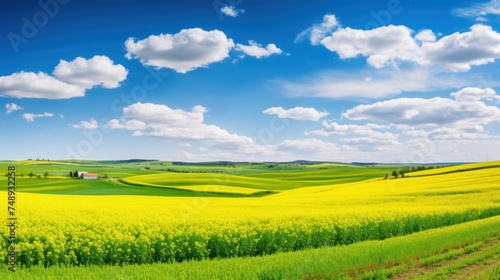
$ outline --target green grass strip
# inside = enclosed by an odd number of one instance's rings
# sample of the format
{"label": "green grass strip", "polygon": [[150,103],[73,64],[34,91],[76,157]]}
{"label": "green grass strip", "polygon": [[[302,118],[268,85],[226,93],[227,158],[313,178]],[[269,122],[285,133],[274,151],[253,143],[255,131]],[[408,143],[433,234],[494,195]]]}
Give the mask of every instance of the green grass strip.
{"label": "green grass strip", "polygon": [[453,262],[431,273],[425,274],[419,277],[415,277],[414,279],[427,280],[444,278],[446,276],[452,274],[459,274],[460,270],[470,266],[475,265],[496,255],[500,253],[500,243],[496,243],[496,244],[490,247],[483,250],[472,253],[463,258],[462,258],[455,262]]}

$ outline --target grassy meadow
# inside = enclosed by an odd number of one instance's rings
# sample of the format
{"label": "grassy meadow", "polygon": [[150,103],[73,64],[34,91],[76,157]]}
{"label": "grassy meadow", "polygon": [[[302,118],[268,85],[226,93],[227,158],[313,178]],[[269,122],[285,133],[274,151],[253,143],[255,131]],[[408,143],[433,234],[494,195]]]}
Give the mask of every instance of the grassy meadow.
{"label": "grassy meadow", "polygon": [[[150,161],[113,162],[109,161],[2,161],[0,169],[6,172],[9,165],[16,165],[17,265],[15,274],[7,270],[8,250],[0,251],[0,278],[17,279],[51,278],[58,279],[116,278],[121,279],[295,279],[436,279],[465,275],[479,279],[498,279],[500,260],[500,161],[449,166],[406,173],[403,179],[391,176],[392,171],[405,169],[400,165],[360,165],[333,163],[313,163],[309,164],[243,163],[175,164],[170,162]],[[77,170],[99,173],[99,180],[70,179],[68,174]],[[5,228],[0,234],[1,248],[7,248],[9,230]],[[7,177],[1,175],[0,184],[7,186]],[[4,197],[7,205],[7,191],[2,191]]]}

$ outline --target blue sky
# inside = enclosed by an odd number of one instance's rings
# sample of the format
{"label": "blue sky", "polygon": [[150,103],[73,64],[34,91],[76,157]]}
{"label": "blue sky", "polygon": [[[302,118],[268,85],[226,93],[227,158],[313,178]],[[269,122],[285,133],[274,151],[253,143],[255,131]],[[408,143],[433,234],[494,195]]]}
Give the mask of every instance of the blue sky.
{"label": "blue sky", "polygon": [[3,2],[0,14],[0,107],[0,159],[48,158],[53,159],[118,159],[141,158],[182,161],[234,160],[241,161],[282,161],[299,159],[337,161],[418,162],[479,161],[500,159],[500,100],[499,91],[500,25],[500,1],[422,1],[400,0],[368,1],[256,1],[242,0],[154,1],[11,0]]}

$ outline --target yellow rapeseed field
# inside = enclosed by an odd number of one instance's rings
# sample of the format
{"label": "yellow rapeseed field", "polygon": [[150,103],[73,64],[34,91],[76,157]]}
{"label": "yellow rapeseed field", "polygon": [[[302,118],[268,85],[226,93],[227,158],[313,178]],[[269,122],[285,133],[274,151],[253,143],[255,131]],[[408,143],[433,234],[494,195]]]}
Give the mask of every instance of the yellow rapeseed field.
{"label": "yellow rapeseed field", "polygon": [[[483,169],[432,176],[414,177],[395,179],[378,179],[354,183],[296,189],[261,198],[165,197],[127,196],[82,196],[17,193],[18,239],[18,264],[22,266],[39,265],[60,265],[170,262],[192,259],[262,255],[322,246],[347,244],[370,239],[382,239],[426,229],[459,223],[500,214],[500,167]],[[7,230],[3,229],[0,240],[2,248],[6,248]],[[6,260],[6,251],[1,251],[0,258]]]}

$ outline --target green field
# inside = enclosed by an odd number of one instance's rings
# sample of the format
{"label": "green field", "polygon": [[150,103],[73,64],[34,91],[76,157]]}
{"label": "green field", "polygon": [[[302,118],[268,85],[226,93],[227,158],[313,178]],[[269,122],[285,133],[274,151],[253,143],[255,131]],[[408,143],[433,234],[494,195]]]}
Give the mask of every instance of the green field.
{"label": "green field", "polygon": [[[213,165],[174,165],[170,162],[151,161],[136,163],[125,163],[105,161],[24,161],[12,162],[0,161],[0,170],[6,170],[7,166],[12,164],[16,166],[19,184],[18,191],[36,193],[90,195],[142,195],[165,196],[218,196],[243,197],[254,194],[270,194],[281,191],[304,187],[327,185],[361,181],[374,178],[380,178],[393,169],[386,167],[363,167],[347,164],[321,164],[301,165],[265,163],[259,164],[239,164],[231,165],[214,163]],[[85,181],[67,177],[70,172],[79,171],[96,172],[102,177],[107,177],[96,181]],[[45,172],[49,174],[48,178],[43,177]],[[34,173],[33,177],[29,177],[30,173]]]}

